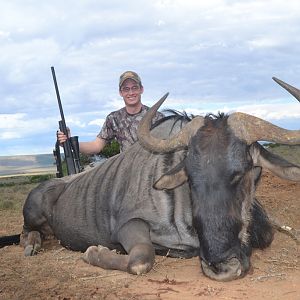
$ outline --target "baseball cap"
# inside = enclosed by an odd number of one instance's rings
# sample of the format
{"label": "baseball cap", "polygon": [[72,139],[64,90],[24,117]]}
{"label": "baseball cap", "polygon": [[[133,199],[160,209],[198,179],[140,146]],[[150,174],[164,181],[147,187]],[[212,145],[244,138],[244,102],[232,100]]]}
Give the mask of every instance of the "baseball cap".
{"label": "baseball cap", "polygon": [[125,80],[130,79],[134,80],[137,83],[142,86],[142,83],[140,78],[138,74],[132,71],[126,71],[122,74],[121,75],[119,81],[119,88],[121,87]]}

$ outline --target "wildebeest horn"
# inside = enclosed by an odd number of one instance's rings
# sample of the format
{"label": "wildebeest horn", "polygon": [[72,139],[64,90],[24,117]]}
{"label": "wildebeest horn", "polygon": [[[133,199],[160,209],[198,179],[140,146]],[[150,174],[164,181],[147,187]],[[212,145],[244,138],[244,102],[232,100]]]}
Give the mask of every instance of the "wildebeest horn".
{"label": "wildebeest horn", "polygon": [[236,136],[250,144],[256,141],[266,141],[289,145],[296,144],[300,144],[300,130],[287,130],[277,126],[269,122],[248,114],[237,112],[230,115],[228,119],[228,123],[231,128],[234,132]]}
{"label": "wildebeest horn", "polygon": [[285,89],[292,95],[300,102],[300,90],[286,83],[281,80],[277,79],[276,77],[272,77],[273,80]]}
{"label": "wildebeest horn", "polygon": [[151,121],[158,109],[166,99],[169,93],[167,93],[153,106],[150,108],[139,124],[138,129],[138,135],[139,141],[143,147],[153,152],[165,153],[174,151],[182,149],[187,147],[190,137],[194,135],[199,128],[203,125],[204,121],[204,117],[196,117],[190,122],[184,126],[182,130],[170,138],[168,139],[158,139],[152,136],[150,132]]}

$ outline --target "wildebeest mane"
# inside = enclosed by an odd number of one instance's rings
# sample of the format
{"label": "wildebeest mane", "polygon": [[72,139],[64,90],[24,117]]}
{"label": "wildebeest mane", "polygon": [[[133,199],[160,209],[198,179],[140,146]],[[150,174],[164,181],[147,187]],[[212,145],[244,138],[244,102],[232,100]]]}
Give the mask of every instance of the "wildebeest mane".
{"label": "wildebeest mane", "polygon": [[194,117],[194,115],[188,115],[185,111],[181,112],[171,109],[167,109],[163,110],[163,112],[165,115],[165,116],[154,123],[151,127],[151,129],[152,129],[158,126],[166,121],[170,120],[174,120],[174,123],[171,129],[171,131],[172,131],[175,125],[179,122],[181,122],[181,125],[191,121]]}
{"label": "wildebeest mane", "polygon": [[209,124],[213,123],[215,127],[218,127],[218,125],[223,123],[225,119],[226,120],[227,120],[229,116],[226,114],[222,112],[218,112],[218,114],[216,114],[210,113],[206,114],[205,119],[205,124]]}
{"label": "wildebeest mane", "polygon": [[[177,122],[181,122],[181,126],[186,123],[190,122],[193,118],[197,117],[196,115],[190,114],[189,114],[185,111],[181,112],[173,109],[166,109],[162,111],[165,115],[165,116],[154,123],[151,128],[152,129],[158,126],[162,123],[168,120],[174,120],[174,124],[171,130],[172,131]],[[224,122],[228,119],[228,115],[222,112],[218,112],[217,114],[210,113],[206,114],[204,118],[205,120],[205,124],[209,126],[217,127],[223,126]]]}
{"label": "wildebeest mane", "polygon": [[228,115],[222,112],[218,112],[217,114],[210,113],[206,114],[205,118],[214,119],[220,119],[227,118],[228,116]]}
{"label": "wildebeest mane", "polygon": [[171,109],[164,109],[163,112],[165,116],[157,121],[153,124],[153,128],[168,120],[174,120],[174,124],[179,121],[184,121],[188,122],[192,120],[194,116],[192,115],[188,115],[185,111],[181,112]]}
{"label": "wildebeest mane", "polygon": [[[152,127],[153,128],[168,120],[172,119],[175,120],[175,124],[178,121],[184,121],[188,122],[192,120],[192,119],[196,117],[197,116],[193,114],[189,114],[185,111],[182,111],[182,112],[172,109],[166,109],[162,111],[165,115],[164,117],[155,122]],[[209,113],[205,115],[205,119],[210,120],[228,119],[228,115],[222,112],[218,112],[217,114]]]}

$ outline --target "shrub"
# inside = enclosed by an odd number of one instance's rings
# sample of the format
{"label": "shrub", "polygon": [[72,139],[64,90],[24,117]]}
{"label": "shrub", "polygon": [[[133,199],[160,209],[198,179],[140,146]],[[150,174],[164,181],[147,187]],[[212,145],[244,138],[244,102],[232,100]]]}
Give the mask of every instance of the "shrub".
{"label": "shrub", "polygon": [[110,157],[111,157],[119,153],[120,153],[120,146],[118,142],[114,140],[113,141],[106,145],[105,145],[104,149],[100,152],[100,154],[107,158]]}
{"label": "shrub", "polygon": [[37,183],[45,181],[50,179],[54,177],[52,174],[42,174],[40,175],[35,175],[29,176],[29,183]]}

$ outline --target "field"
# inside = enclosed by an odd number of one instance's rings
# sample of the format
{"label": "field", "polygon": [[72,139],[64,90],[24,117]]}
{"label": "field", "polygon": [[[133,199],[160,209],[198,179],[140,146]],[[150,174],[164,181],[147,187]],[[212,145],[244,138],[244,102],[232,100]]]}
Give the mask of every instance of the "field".
{"label": "field", "polygon": [[[82,254],[64,249],[57,242],[45,244],[45,249],[35,257],[25,258],[21,247],[17,246],[0,248],[0,299],[128,299],[259,299],[300,299],[300,259],[299,244],[289,236],[277,231],[271,246],[264,251],[256,250],[252,253],[251,261],[252,265],[251,270],[245,278],[226,283],[215,282],[203,276],[198,259],[175,259],[157,256],[155,266],[148,274],[141,276],[136,276],[116,271],[107,271],[84,263],[81,258]],[[264,172],[257,194],[270,216],[279,223],[293,228],[299,238],[300,221],[300,184],[279,179],[268,172]],[[0,235],[20,233],[22,227],[22,205],[26,195],[37,183],[8,184],[7,182],[0,187]],[[290,149],[285,149],[281,154],[296,162],[300,157],[299,152],[294,158],[294,152],[289,156]]]}

